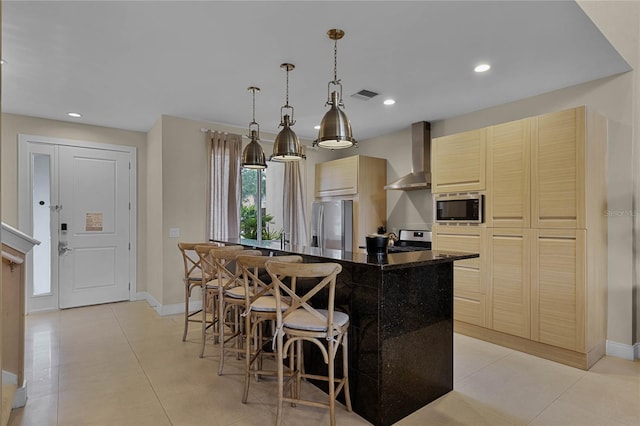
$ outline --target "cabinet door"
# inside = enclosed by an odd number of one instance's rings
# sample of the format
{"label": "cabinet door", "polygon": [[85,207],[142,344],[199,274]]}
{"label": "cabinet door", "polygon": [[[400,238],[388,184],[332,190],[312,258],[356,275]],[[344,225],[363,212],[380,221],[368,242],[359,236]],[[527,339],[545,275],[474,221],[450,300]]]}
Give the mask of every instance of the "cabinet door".
{"label": "cabinet door", "polygon": [[386,208],[386,192],[383,187],[386,183],[386,160],[367,156],[359,156],[358,173],[359,171],[357,197],[354,198],[354,249],[360,246],[365,246],[366,242],[366,236],[377,231],[378,227],[382,226],[386,226],[387,213]]}
{"label": "cabinet door", "polygon": [[316,164],[315,177],[315,197],[318,198],[331,196],[350,195],[355,195],[358,191],[358,162],[359,156],[354,156]]}
{"label": "cabinet door", "polygon": [[432,193],[463,192],[485,190],[486,156],[486,129],[476,130],[437,138],[432,141]]}
{"label": "cabinet door", "polygon": [[480,253],[480,258],[467,259],[454,262],[454,319],[482,326],[489,326],[489,314],[486,281],[482,266],[485,261],[485,247],[486,243],[485,228],[477,227],[462,227],[433,225],[433,245],[435,250]]}
{"label": "cabinet door", "polygon": [[490,230],[489,240],[490,258],[489,278],[492,295],[492,328],[498,331],[530,339],[530,241],[528,229],[518,229],[496,228]]}
{"label": "cabinet door", "polygon": [[486,295],[478,293],[459,290],[454,293],[454,319],[460,321],[476,325],[483,327],[487,327],[487,322],[486,318],[488,317],[487,309],[488,309]]}
{"label": "cabinet door", "polygon": [[585,151],[585,108],[581,107],[564,111],[539,116],[533,140],[532,161],[532,228],[585,228]]}
{"label": "cabinet door", "polygon": [[530,224],[530,173],[531,127],[532,119],[524,119],[517,121],[489,127],[487,131],[487,191],[486,214],[487,227],[507,227],[528,228]]}
{"label": "cabinet door", "polygon": [[586,276],[585,265],[586,257],[585,244],[586,230],[537,229],[536,230],[532,261],[532,339],[547,344],[580,352],[584,351],[585,280]]}

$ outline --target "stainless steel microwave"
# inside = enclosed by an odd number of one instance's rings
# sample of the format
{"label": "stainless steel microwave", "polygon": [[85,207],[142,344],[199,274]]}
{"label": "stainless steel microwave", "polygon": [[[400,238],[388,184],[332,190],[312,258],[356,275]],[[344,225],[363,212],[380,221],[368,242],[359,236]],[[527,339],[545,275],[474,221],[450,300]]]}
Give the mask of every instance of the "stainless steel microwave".
{"label": "stainless steel microwave", "polygon": [[443,223],[483,223],[484,219],[484,195],[478,194],[468,195],[444,196],[436,198],[436,222]]}

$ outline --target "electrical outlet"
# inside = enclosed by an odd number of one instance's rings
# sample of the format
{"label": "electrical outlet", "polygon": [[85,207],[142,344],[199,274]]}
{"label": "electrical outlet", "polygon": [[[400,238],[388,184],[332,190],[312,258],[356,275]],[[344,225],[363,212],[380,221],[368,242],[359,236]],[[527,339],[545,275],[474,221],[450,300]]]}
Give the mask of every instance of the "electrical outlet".
{"label": "electrical outlet", "polygon": [[170,228],[169,233],[169,238],[176,238],[180,237],[180,228]]}

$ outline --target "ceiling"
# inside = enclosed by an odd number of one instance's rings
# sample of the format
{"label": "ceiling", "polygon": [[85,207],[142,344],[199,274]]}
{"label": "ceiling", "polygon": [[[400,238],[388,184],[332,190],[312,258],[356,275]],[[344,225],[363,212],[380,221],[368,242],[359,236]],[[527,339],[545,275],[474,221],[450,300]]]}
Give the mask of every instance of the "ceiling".
{"label": "ceiling", "polygon": [[[301,138],[316,139],[315,130],[326,110],[327,84],[333,77],[333,42],[325,34],[329,28],[342,28],[347,34],[338,43],[338,75],[344,86],[343,97],[356,139],[361,140],[406,128],[412,122],[424,120],[432,122],[623,72],[631,69],[574,1],[469,1],[373,1],[298,1],[294,2],[188,1],[6,1],[2,1],[2,58],[8,62],[2,66],[2,108],[4,112],[147,132],[162,114],[246,127],[252,118],[251,94],[246,88],[253,85],[263,89],[256,96],[256,119],[262,131],[277,132],[280,110],[285,100],[285,72],[279,68],[284,61],[296,65],[290,76],[290,103],[295,109],[295,130]],[[364,88],[381,95],[365,101],[350,96]],[[493,67],[484,74],[474,73],[473,66],[486,61]],[[83,114],[78,120],[65,115],[72,110]],[[388,97],[397,100],[392,107],[381,102]]]}

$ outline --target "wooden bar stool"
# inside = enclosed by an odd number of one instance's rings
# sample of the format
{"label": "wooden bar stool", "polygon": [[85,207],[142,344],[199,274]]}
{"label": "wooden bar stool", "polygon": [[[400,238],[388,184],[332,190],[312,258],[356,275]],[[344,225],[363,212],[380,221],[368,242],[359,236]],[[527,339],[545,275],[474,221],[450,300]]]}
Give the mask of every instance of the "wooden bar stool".
{"label": "wooden bar stool", "polygon": [[184,323],[184,328],[182,342],[186,341],[186,337],[188,332],[188,326],[190,322],[196,322],[200,323],[201,319],[193,317],[202,312],[202,309],[190,312],[190,297],[193,289],[197,287],[202,287],[203,281],[203,274],[202,267],[199,256],[195,249],[196,245],[205,245],[211,248],[221,245],[218,243],[193,243],[179,242],[178,247],[182,255],[184,268],[184,278],[183,278],[185,294]]}
{"label": "wooden bar stool", "polygon": [[[266,264],[266,268],[274,284],[274,293],[276,300],[276,334],[278,381],[278,402],[276,420],[276,425],[282,425],[282,404],[286,401],[290,403],[329,408],[331,425],[335,426],[335,407],[336,397],[343,389],[347,411],[352,411],[349,391],[348,370],[348,338],[349,316],[345,313],[334,310],[336,276],[342,269],[341,265],[334,263],[288,263],[270,259]],[[302,341],[307,341],[320,350],[328,367],[328,375],[324,376],[304,373],[302,366]],[[329,397],[328,403],[302,399],[300,395],[300,385],[303,378],[328,381]],[[296,344],[296,367],[294,377],[295,381],[294,390],[289,397],[284,397],[284,370],[283,361],[290,346]],[[313,288],[301,295],[296,294],[296,282],[298,278],[315,278],[320,280]],[[310,303],[311,298],[325,288],[327,295],[327,309],[314,309]],[[343,378],[336,379],[334,370],[336,353],[342,344]],[[285,309],[283,295],[290,297],[289,306]]]}
{"label": "wooden bar stool", "polygon": [[200,358],[203,358],[206,342],[206,331],[211,328],[214,332],[212,338],[214,342],[218,336],[217,330],[215,326],[218,322],[219,316],[217,309],[218,305],[217,300],[219,292],[218,288],[219,284],[217,277],[217,267],[212,258],[210,253],[212,249],[228,251],[242,251],[245,247],[237,245],[231,245],[225,246],[205,244],[203,245],[196,245],[195,250],[199,258],[203,276],[202,295],[201,337],[202,337]]}
{"label": "wooden bar stool", "polygon": [[218,334],[220,357],[218,374],[223,375],[225,353],[229,351],[236,353],[238,360],[243,351],[243,326],[240,315],[244,312],[245,300],[245,288],[241,269],[237,266],[236,258],[241,254],[255,256],[261,256],[261,252],[257,250],[226,250],[218,248],[210,249],[211,258],[216,269],[217,278],[218,324]]}
{"label": "wooden bar stool", "polygon": [[[241,269],[245,288],[245,310],[243,314],[245,321],[245,383],[242,402],[247,403],[251,375],[255,375],[257,380],[262,375],[277,376],[277,370],[263,370],[262,361],[264,355],[274,356],[273,352],[265,354],[263,348],[265,344],[271,344],[273,334],[275,330],[276,312],[276,300],[273,294],[273,283],[270,279],[264,280],[266,274],[265,263],[274,257],[258,256],[251,256],[241,253],[236,260],[238,265]],[[304,260],[300,255],[277,256],[279,262],[293,262],[300,263]],[[271,332],[265,335],[265,326],[270,326]],[[284,310],[288,305],[284,300],[282,304]],[[293,350],[289,355],[293,357]]]}

